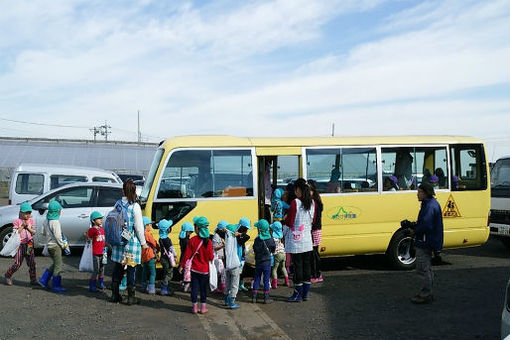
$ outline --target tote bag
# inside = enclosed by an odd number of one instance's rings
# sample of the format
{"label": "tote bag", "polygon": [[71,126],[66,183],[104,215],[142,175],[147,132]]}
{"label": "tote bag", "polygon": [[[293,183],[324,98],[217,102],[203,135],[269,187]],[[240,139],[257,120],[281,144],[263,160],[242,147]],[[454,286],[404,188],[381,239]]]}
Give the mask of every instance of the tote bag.
{"label": "tote bag", "polygon": [[226,258],[226,269],[229,270],[237,268],[241,265],[240,264],[239,258],[237,254],[237,242],[235,236],[228,234],[226,238],[225,250]]}
{"label": "tote bag", "polygon": [[217,277],[217,270],[215,264],[214,266],[214,261],[209,261],[209,283],[211,291],[213,291],[217,289],[218,278]]}
{"label": "tote bag", "polygon": [[92,244],[91,242],[87,242],[85,246],[80,260],[79,267],[79,271],[86,272],[93,272],[94,270],[93,261]]}
{"label": "tote bag", "polygon": [[13,229],[13,232],[5,245],[0,253],[0,255],[4,256],[8,257],[6,256],[14,257],[16,254],[20,245],[21,239],[19,233],[16,229]]}

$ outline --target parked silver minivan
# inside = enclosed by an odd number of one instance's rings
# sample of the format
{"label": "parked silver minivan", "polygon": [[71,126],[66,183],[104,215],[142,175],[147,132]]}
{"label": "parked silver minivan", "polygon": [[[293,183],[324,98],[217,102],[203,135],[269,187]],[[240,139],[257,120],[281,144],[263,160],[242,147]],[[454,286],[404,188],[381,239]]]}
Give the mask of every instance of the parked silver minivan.
{"label": "parked silver minivan", "polygon": [[9,194],[9,205],[19,204],[25,201],[28,201],[41,194],[64,185],[76,182],[92,182],[123,183],[118,175],[111,171],[94,168],[54,165],[25,163],[20,165],[15,169],[11,179]]}

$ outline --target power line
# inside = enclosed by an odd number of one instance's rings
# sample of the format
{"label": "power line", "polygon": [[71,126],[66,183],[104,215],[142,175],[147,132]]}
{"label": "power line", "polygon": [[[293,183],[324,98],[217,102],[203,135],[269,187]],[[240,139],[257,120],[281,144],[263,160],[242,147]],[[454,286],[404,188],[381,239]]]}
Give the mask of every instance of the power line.
{"label": "power line", "polygon": [[0,120],[11,122],[26,124],[42,126],[58,127],[71,128],[78,128],[89,129],[89,127],[73,125],[63,125],[55,124],[39,123],[22,121],[9,119],[4,118],[0,118]]}

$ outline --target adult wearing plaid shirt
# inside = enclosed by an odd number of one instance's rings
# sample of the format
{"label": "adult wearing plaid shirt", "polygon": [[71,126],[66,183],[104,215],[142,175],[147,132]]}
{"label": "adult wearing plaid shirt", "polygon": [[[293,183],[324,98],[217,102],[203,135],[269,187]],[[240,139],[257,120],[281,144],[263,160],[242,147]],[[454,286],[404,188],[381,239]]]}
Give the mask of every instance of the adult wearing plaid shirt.
{"label": "adult wearing plaid shirt", "polygon": [[131,237],[125,246],[112,246],[112,252],[111,259],[114,263],[114,268],[112,278],[112,295],[111,302],[121,302],[122,300],[119,291],[119,286],[126,270],[127,272],[127,284],[128,296],[127,305],[139,303],[135,296],[135,284],[136,266],[141,263],[141,258],[142,248],[147,249],[148,247],[145,240],[142,213],[140,205],[135,202],[136,198],[136,187],[131,179],[123,183],[123,193],[124,197],[119,202],[123,207],[127,209],[128,230],[131,231]]}
{"label": "adult wearing plaid shirt", "polygon": [[312,242],[311,231],[312,225],[315,220],[315,203],[311,195],[309,184],[303,178],[299,178],[294,183],[294,189],[297,198],[292,201],[284,223],[285,251],[291,254],[292,260],[294,267],[294,275],[293,279],[295,288],[293,295],[287,300],[291,302],[307,301],[311,282],[311,259],[313,247]]}

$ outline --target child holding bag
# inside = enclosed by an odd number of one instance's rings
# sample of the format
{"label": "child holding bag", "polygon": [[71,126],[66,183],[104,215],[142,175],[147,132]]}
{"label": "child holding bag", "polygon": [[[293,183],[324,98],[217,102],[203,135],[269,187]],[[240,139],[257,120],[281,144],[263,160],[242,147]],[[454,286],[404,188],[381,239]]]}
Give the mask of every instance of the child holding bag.
{"label": "child holding bag", "polygon": [[[159,245],[156,241],[152,235],[151,230],[151,221],[147,216],[142,216],[143,222],[145,227],[145,231],[144,235],[148,248],[142,250],[142,261],[143,265],[142,270],[142,284],[141,291],[152,295],[155,294],[156,263],[158,256]],[[147,273],[149,277],[147,281]]]}
{"label": "child holding bag", "polygon": [[13,233],[18,232],[21,240],[20,245],[17,251],[14,264],[12,264],[5,274],[5,281],[7,285],[13,285],[12,277],[22,264],[24,259],[25,259],[29,268],[30,282],[31,285],[36,285],[38,284],[36,276],[36,267],[34,255],[33,240],[33,236],[35,233],[34,227],[35,223],[31,217],[32,207],[28,202],[24,202],[20,206],[19,218],[13,222]]}
{"label": "child holding bag", "polygon": [[256,304],[258,290],[262,275],[264,278],[264,303],[267,304],[273,302],[269,296],[270,286],[269,282],[271,269],[272,255],[275,251],[275,243],[269,232],[269,224],[264,218],[254,224],[258,231],[258,236],[254,241],[253,248],[255,255],[255,275],[253,285],[252,298],[252,302]]}
{"label": "child holding bag", "polygon": [[169,238],[169,234],[171,231],[171,227],[174,221],[170,220],[163,219],[158,223],[159,235],[159,243],[161,251],[161,255],[160,262],[163,268],[163,279],[161,285],[160,293],[159,294],[164,296],[173,294],[172,290],[169,288],[169,284],[173,276],[173,268],[176,263],[176,253],[173,247],[171,239]]}
{"label": "child holding bag", "polygon": [[89,282],[89,292],[97,292],[98,290],[96,284],[99,283],[99,287],[102,291],[105,289],[104,282],[104,269],[105,265],[103,262],[103,254],[105,246],[105,234],[104,230],[102,226],[103,220],[103,215],[97,211],[93,211],[90,216],[91,226],[86,234],[86,238],[92,241],[93,269]]}

